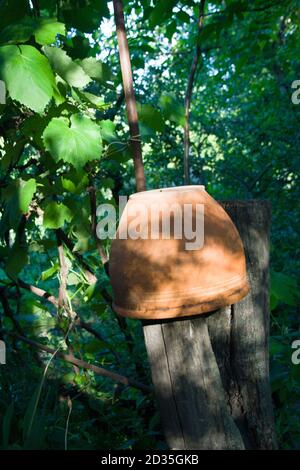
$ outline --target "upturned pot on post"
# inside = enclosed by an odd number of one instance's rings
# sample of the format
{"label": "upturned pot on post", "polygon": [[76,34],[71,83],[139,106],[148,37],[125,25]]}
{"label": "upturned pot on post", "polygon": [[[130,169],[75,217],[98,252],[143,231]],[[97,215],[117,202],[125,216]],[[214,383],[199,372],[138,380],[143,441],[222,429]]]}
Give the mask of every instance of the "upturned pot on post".
{"label": "upturned pot on post", "polygon": [[162,319],[188,316],[212,311],[240,300],[248,293],[249,289],[243,245],[236,227],[226,212],[205,190],[204,186],[183,186],[141,192],[131,195],[120,220],[119,227],[111,248],[109,268],[114,297],[114,309],[119,315],[140,319]]}

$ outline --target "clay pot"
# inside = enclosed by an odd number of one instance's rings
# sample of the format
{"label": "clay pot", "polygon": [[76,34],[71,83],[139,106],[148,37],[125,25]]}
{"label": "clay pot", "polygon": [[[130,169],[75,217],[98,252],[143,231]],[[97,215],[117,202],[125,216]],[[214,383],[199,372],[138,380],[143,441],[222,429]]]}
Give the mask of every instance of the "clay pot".
{"label": "clay pot", "polygon": [[[119,315],[140,319],[159,319],[188,316],[212,311],[221,307],[235,303],[244,297],[249,292],[243,246],[237,230],[230,218],[220,205],[206,192],[204,186],[185,186],[147,191],[134,194],[130,197],[121,218],[116,237],[112,242],[109,269],[114,296],[114,309]],[[182,226],[192,222],[197,229],[200,241],[193,245],[189,234],[178,237],[179,210],[189,206],[190,210],[186,212]],[[169,235],[164,232],[163,214],[158,209],[164,208],[166,217],[167,209],[175,208],[171,221],[177,221],[177,232],[172,222],[169,239],[161,239]],[[144,238],[124,239],[130,227],[135,226],[137,219],[144,228]],[[201,236],[203,225],[201,227],[201,208],[203,213],[204,207],[204,243],[201,247]],[[144,214],[138,216],[140,208]],[[145,237],[145,230],[148,231],[148,238]],[[152,229],[152,238],[149,237]]]}

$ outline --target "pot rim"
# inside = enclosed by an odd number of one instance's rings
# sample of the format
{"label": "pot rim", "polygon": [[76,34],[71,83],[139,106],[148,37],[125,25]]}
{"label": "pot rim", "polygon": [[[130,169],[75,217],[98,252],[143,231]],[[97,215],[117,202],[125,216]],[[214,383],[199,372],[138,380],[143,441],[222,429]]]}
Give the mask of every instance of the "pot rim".
{"label": "pot rim", "polygon": [[149,194],[158,195],[161,193],[175,192],[176,191],[181,192],[185,192],[199,190],[205,190],[205,186],[203,185],[185,185],[183,186],[178,186],[162,188],[155,189],[138,192],[134,193],[129,196],[129,200],[130,199],[147,196]]}

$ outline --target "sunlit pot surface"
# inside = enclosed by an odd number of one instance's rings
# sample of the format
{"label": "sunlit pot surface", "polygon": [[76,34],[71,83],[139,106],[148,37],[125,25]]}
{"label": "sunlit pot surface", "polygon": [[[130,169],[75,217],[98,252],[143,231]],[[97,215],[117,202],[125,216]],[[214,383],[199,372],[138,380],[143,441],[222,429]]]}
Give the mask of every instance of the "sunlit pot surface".
{"label": "sunlit pot surface", "polygon": [[109,270],[114,296],[114,309],[120,315],[140,319],[159,319],[188,316],[212,311],[224,306],[232,304],[243,298],[249,291],[243,245],[237,230],[230,218],[220,205],[206,192],[204,186],[182,186],[141,192],[131,195],[121,218],[116,236],[112,243],[109,266]]}

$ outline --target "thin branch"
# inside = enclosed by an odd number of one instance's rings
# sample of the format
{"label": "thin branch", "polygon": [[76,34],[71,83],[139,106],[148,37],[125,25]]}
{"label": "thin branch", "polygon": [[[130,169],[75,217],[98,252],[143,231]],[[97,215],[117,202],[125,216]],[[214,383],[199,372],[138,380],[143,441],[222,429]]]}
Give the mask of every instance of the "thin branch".
{"label": "thin branch", "polygon": [[18,279],[18,285],[23,288],[31,292],[39,297],[43,298],[54,305],[57,309],[58,307],[58,301],[54,296],[42,289],[32,285],[30,285],[26,283],[19,278]]}
{"label": "thin branch", "polygon": [[195,51],[194,56],[190,70],[187,88],[185,98],[185,115],[184,138],[184,178],[185,184],[189,184],[190,180],[190,167],[189,163],[190,141],[190,115],[191,101],[194,83],[196,73],[198,65],[201,55],[201,47],[199,43],[199,35],[203,27],[205,0],[201,0],[199,12],[198,27],[197,42]]}
{"label": "thin branch", "polygon": [[[56,234],[58,250],[60,268],[59,285],[59,293],[58,302],[59,308],[63,308],[64,310],[68,312],[68,315],[71,321],[75,314],[69,310],[68,305],[67,283],[68,269],[65,257],[63,243],[60,236],[56,230]],[[65,338],[65,342],[68,348],[69,354],[74,358],[74,350],[67,333],[63,331]],[[74,365],[73,367],[76,375],[79,374],[79,370],[77,366]]]}
{"label": "thin branch", "polygon": [[97,375],[105,377],[110,379],[116,382],[139,389],[144,392],[149,393],[153,391],[151,387],[129,378],[123,375],[116,373],[95,365],[79,359],[72,355],[63,353],[59,351],[57,352],[53,349],[45,345],[36,342],[32,340],[16,334],[11,332],[3,331],[2,329],[2,333],[15,338],[35,348],[39,349],[55,356],[69,363],[81,368],[92,371]]}

